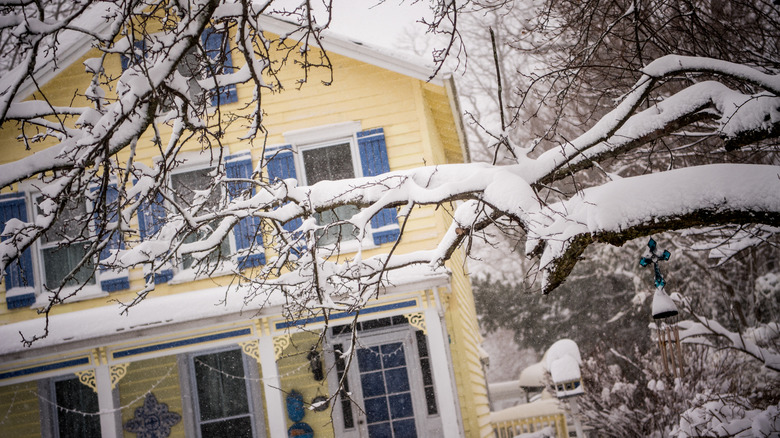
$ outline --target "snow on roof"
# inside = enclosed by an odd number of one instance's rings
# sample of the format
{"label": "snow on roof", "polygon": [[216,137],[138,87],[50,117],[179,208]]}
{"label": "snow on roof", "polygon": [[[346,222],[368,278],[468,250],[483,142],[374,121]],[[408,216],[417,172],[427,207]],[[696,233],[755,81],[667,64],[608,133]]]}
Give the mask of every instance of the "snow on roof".
{"label": "snow on roof", "polygon": [[567,339],[562,339],[555,342],[547,351],[543,359],[546,365],[546,369],[550,371],[551,376],[554,382],[564,382],[573,380],[577,380],[581,377],[579,366],[581,363],[581,356],[577,345],[573,340]]}
{"label": "snow on roof", "polygon": [[568,356],[563,356],[551,362],[549,366],[549,371],[554,382],[568,382],[580,379],[581,375],[578,362],[572,357],[567,355]]}
{"label": "snow on roof", "polygon": [[519,383],[521,387],[525,388],[544,387],[544,382],[545,368],[542,362],[537,363],[529,366],[522,370],[519,377]]}
{"label": "snow on roof", "polygon": [[[327,30],[322,33],[321,39],[325,50],[377,66],[392,71],[439,85],[445,84],[441,74],[430,78],[436,68],[420,57],[373,45]],[[37,84],[27,79],[17,93],[16,100],[21,101],[37,90],[38,86],[42,86],[71,64],[85,55],[92,46],[92,37],[84,33],[66,29],[57,37],[56,50],[45,50],[40,55],[35,74]],[[112,24],[108,18],[111,14],[111,6],[107,6],[103,3],[98,3],[89,8],[75,23],[78,27],[91,30],[100,35],[109,29]],[[263,15],[259,20],[260,26],[266,31],[280,35],[288,35],[298,29],[297,25],[279,18]],[[13,70],[3,74],[13,74]],[[53,54],[57,54],[56,63]]]}
{"label": "snow on roof", "polygon": [[[126,314],[120,315],[122,309],[118,303],[112,303],[98,307],[50,316],[48,337],[35,341],[32,348],[24,348],[19,333],[29,336],[44,333],[44,318],[36,318],[0,326],[0,356],[72,343],[156,327],[178,324],[210,318],[254,318],[262,309],[264,314],[274,314],[287,300],[283,294],[271,292],[264,297],[256,297],[249,302],[244,302],[245,291],[234,287],[217,287],[164,296],[147,298],[129,310]],[[442,269],[432,270],[426,266],[411,266],[389,272],[387,293],[400,293],[414,289],[427,289],[446,284],[449,279],[448,272]]]}

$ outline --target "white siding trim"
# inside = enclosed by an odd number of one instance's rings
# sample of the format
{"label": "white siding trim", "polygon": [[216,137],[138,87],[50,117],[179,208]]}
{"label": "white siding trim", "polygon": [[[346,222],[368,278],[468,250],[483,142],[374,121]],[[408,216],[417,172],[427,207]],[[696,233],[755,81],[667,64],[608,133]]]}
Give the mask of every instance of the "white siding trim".
{"label": "white siding trim", "polygon": [[437,309],[429,307],[425,312],[425,319],[427,327],[429,344],[429,354],[436,392],[438,398],[439,408],[443,430],[443,437],[462,437],[463,433],[461,428],[456,401],[455,383],[451,378],[450,366],[447,353],[448,335],[444,330]]}
{"label": "white siding trim", "polygon": [[262,375],[262,380],[264,388],[265,400],[265,405],[268,421],[268,430],[271,438],[287,438],[285,405],[281,389],[281,382],[274,352],[273,340],[271,336],[260,336],[258,345]]}

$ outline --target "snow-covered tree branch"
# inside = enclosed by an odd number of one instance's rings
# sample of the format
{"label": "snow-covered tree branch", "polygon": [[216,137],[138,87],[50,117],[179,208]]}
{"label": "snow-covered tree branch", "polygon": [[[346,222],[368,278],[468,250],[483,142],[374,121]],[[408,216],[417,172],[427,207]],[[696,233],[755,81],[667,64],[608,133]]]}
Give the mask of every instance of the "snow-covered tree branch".
{"label": "snow-covered tree branch", "polygon": [[[309,83],[311,72],[331,67],[323,36],[331,11],[320,17],[305,4],[282,14],[297,25],[294,31],[275,40],[264,31],[274,2],[224,1],[140,2],[126,1],[81,4],[63,17],[14,2],[7,4],[2,33],[18,46],[18,60],[3,76],[0,105],[2,129],[15,131],[21,142],[13,148],[36,147],[38,152],[0,166],[0,186],[4,191],[28,183],[42,194],[38,221],[9,221],[0,244],[0,268],[5,268],[54,225],[83,193],[98,201],[97,221],[91,215],[71,216],[70,224],[96,228],[78,268],[122,270],[143,266],[149,279],[138,300],[154,289],[153,275],[174,261],[191,256],[204,274],[217,269],[221,244],[243,219],[258,218],[254,233],[271,236],[260,246],[241,249],[243,256],[262,250],[270,257],[265,265],[240,278],[255,286],[253,298],[282,291],[301,309],[353,309],[365,303],[394,270],[416,265],[440,269],[462,243],[498,220],[528,235],[527,255],[538,257],[546,292],[563,282],[586,247],[595,241],[616,244],[661,231],[719,224],[761,224],[780,228],[780,171],[774,152],[780,132],[780,73],[776,64],[736,63],[707,57],[666,55],[645,63],[611,108],[573,139],[511,144],[514,158],[497,164],[473,163],[433,166],[300,187],[295,179],[271,178],[267,169],[275,156],[269,149],[251,175],[232,176],[221,146],[228,132],[240,128],[242,140],[264,149],[263,91],[295,86],[324,86]],[[396,252],[364,258],[360,254],[336,257],[337,249],[316,243],[324,235],[346,224],[353,226],[358,239],[365,239],[371,218],[385,208],[398,208],[402,221],[415,215],[421,205],[451,209],[454,221],[438,246],[411,253]],[[668,150],[669,164],[614,174],[609,166],[670,137],[707,138],[712,150],[747,148],[762,156],[747,163],[670,163],[686,150]],[[59,63],[68,41],[86,37],[100,54],[84,63],[92,85],[80,91],[72,106],[53,106],[38,85],[36,73],[47,63]],[[209,189],[184,196],[168,183],[170,173],[181,163],[183,146],[195,143],[212,154]],[[250,84],[255,96],[238,111],[226,112],[221,102],[235,84]],[[165,222],[141,236],[131,223],[155,208],[162,210]],[[141,134],[152,131],[157,152],[152,165],[143,164],[136,148]],[[359,213],[325,224],[317,224],[316,215],[344,206],[357,206]],[[456,26],[454,2],[442,1],[439,6],[444,21]],[[121,54],[124,70],[118,78],[107,74],[106,62]],[[286,63],[301,65],[302,74],[292,81],[280,74]],[[127,245],[104,254],[110,240],[121,235]],[[215,46],[230,49],[231,60],[213,50]],[[457,28],[447,28],[451,44],[456,44]],[[302,224],[291,231],[284,226],[299,218]],[[48,308],[66,298],[55,294]]]}

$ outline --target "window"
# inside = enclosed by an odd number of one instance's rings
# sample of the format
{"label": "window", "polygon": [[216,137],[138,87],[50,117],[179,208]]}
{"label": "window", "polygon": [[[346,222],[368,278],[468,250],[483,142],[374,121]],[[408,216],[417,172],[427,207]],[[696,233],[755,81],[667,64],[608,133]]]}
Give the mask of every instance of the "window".
{"label": "window", "polygon": [[[251,196],[254,192],[254,188],[244,180],[251,178],[254,169],[250,151],[245,151],[224,157],[225,172],[228,179],[238,179],[239,181],[227,182],[227,186],[211,187],[214,168],[203,162],[201,155],[193,155],[193,161],[200,161],[202,167],[189,167],[172,174],[170,180],[170,186],[174,192],[174,200],[187,208],[197,202],[201,211],[215,210],[219,209],[225,196],[231,199],[242,196]],[[240,220],[233,229],[232,238],[226,238],[204,261],[210,264],[218,263],[219,259],[234,255],[239,270],[265,264],[265,257],[260,228],[260,220],[256,217],[247,217]],[[142,239],[153,239],[165,223],[169,213],[175,213],[158,192],[153,203],[144,202],[138,210],[139,231]],[[160,269],[154,275],[153,281],[157,284],[168,282],[173,278],[173,269]],[[203,227],[197,234],[189,236],[185,242],[191,242],[208,236],[212,231],[212,227]],[[192,268],[195,261],[191,255],[186,255],[179,267],[183,269]],[[211,189],[206,199],[197,198],[200,192]],[[204,152],[205,158],[212,155]],[[217,220],[211,225],[216,226]]]}
{"label": "window", "polygon": [[[334,143],[301,149],[301,158],[303,165],[303,177],[305,185],[312,185],[324,180],[332,181],[356,177],[355,166],[353,159],[351,141]],[[331,226],[319,232],[317,236],[317,243],[322,246],[331,245],[356,239],[358,230],[351,224],[347,223],[341,225]],[[345,205],[317,214],[316,218],[318,225],[326,225],[350,219],[353,215],[359,212],[358,207],[351,205]]]}
{"label": "window", "polygon": [[99,410],[97,395],[93,389],[81,383],[77,377],[64,378],[51,380],[51,392],[54,403],[51,414],[53,435],[58,438],[66,438],[101,437],[100,415],[85,415],[81,413],[96,414]]}
{"label": "window", "polygon": [[[171,175],[171,187],[174,193],[175,201],[186,208],[191,207],[196,203],[202,203],[199,212],[217,211],[225,194],[221,187],[211,188],[212,174],[215,168],[203,168],[175,173]],[[229,237],[222,241],[221,245],[210,254],[204,262],[208,264],[216,264],[220,257],[228,256],[232,253]],[[186,238],[184,242],[189,243],[206,238],[218,224],[217,220],[205,228],[200,229]],[[182,269],[192,268],[195,261],[192,255],[187,254],[183,257],[181,265]],[[208,198],[204,200],[197,198],[199,194],[211,189]]]}
{"label": "window", "polygon": [[329,366],[336,369],[330,378],[329,384],[333,392],[346,372],[347,378],[334,408],[334,424],[338,436],[347,438],[360,436],[375,437],[400,437],[433,436],[440,434],[441,423],[438,414],[426,336],[423,332],[412,328],[404,316],[398,316],[360,322],[357,326],[358,343],[352,365],[347,371],[342,353],[350,346],[351,330],[350,326],[338,326],[331,329],[333,354]]}
{"label": "window", "polygon": [[247,376],[247,363],[241,349],[231,349],[222,351],[205,353],[196,353],[190,356],[190,371],[193,383],[192,400],[196,427],[201,438],[222,437],[254,437],[257,427],[252,412],[256,411],[253,405],[253,399]]}
{"label": "window", "polygon": [[[360,132],[360,122],[347,122],[332,125],[289,132],[283,135],[294,144],[266,149],[267,171],[272,182],[289,178],[298,179],[301,184],[310,185],[320,181],[366,176],[377,176],[390,171],[384,132],[381,127]],[[400,232],[395,208],[385,208],[372,217],[369,232],[375,245],[393,242],[399,237]],[[318,236],[318,245],[328,245],[355,239],[355,229],[350,223],[337,226],[330,226]],[[329,211],[320,213],[316,218],[320,224],[331,224],[351,218],[358,210],[356,206],[341,206]],[[285,231],[293,234],[303,222],[299,217],[284,224]]]}
{"label": "window", "polygon": [[[112,222],[117,220],[116,215],[118,192],[115,184],[111,184],[102,191],[95,189],[92,193],[100,199],[100,212],[93,211],[93,203],[88,196],[69,199],[50,229],[5,270],[6,292],[6,304],[9,310],[34,305],[41,291],[86,285],[88,292],[69,298],[74,301],[94,297],[94,292],[111,292],[129,288],[128,270],[113,270],[106,266],[97,266],[98,257],[90,257],[82,263],[95,232],[96,226],[94,213]],[[19,224],[36,221],[45,212],[55,209],[56,205],[40,194],[30,195],[21,192],[0,195],[0,230],[5,229],[5,225],[14,220]],[[100,260],[108,259],[113,251],[122,248],[124,244],[120,233],[112,233],[100,256]],[[32,206],[28,213],[28,199]],[[2,236],[3,241],[11,236]]]}
{"label": "window", "polygon": [[[177,67],[177,72],[187,79],[187,90],[189,97],[196,106],[206,102],[206,97],[211,106],[237,102],[236,85],[220,86],[217,91],[211,90],[204,93],[197,80],[221,74],[233,73],[232,59],[226,33],[217,31],[212,28],[206,28],[201,36],[201,43],[206,55],[205,60],[199,48],[195,46],[191,47]],[[122,54],[121,63],[123,71],[142,60],[154,62],[154,56],[164,56],[164,53],[154,53],[148,49],[154,46],[152,40],[156,37],[152,35],[145,39],[134,42],[132,59]],[[165,113],[173,109],[173,98],[169,95],[163,95],[158,113]]]}
{"label": "window", "polygon": [[[87,260],[79,267],[87,253],[89,230],[89,219],[86,201],[82,198],[78,199],[71,198],[52,226],[39,241],[40,258],[43,272],[43,283],[46,288],[52,290],[57,289],[63,286],[67,287],[78,286],[84,284],[95,284],[95,267],[94,260]],[[51,202],[39,196],[36,201],[37,215],[43,215],[42,204]],[[75,270],[74,275],[68,277]]]}

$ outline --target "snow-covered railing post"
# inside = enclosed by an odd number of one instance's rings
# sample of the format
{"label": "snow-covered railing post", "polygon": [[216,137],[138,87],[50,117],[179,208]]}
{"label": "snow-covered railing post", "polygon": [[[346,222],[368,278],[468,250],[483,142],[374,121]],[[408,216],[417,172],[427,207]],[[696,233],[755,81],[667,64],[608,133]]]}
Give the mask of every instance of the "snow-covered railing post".
{"label": "snow-covered railing post", "polygon": [[651,238],[648,243],[649,252],[639,260],[640,266],[645,267],[652,263],[654,270],[654,283],[656,288],[652,303],[652,313],[654,320],[660,320],[655,323],[657,332],[659,347],[665,374],[670,374],[669,368],[671,368],[675,378],[684,374],[684,364],[679,335],[679,329],[676,320],[670,323],[666,323],[667,319],[678,315],[678,311],[674,302],[665,292],[665,281],[659,267],[659,261],[668,261],[671,255],[670,251],[664,250],[659,256],[656,242]]}

